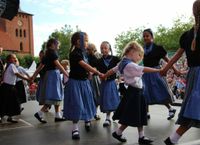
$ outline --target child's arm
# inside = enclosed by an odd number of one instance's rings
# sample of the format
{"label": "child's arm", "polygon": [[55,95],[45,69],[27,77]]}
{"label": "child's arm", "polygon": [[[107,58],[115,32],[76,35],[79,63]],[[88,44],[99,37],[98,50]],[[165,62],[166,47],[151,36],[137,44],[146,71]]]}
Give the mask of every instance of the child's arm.
{"label": "child's arm", "polygon": [[86,70],[90,72],[94,73],[101,76],[103,74],[101,73],[96,69],[91,66],[83,61],[82,59],[80,62],[79,60],[79,63],[81,66],[82,67]]}
{"label": "child's arm", "polygon": [[156,72],[160,72],[161,70],[162,69],[158,69],[149,67],[144,67],[143,72],[146,73]]}
{"label": "child's arm", "polygon": [[24,80],[30,81],[31,80],[18,72],[14,74],[16,75],[16,76]]}
{"label": "child's arm", "polygon": [[35,79],[38,74],[42,69],[44,66],[44,64],[40,63],[40,65],[39,65],[31,78],[32,78],[32,81]]}
{"label": "child's arm", "polygon": [[67,77],[69,77],[69,74],[68,73],[63,67],[58,60],[55,60],[54,63],[61,72]]}
{"label": "child's arm", "polygon": [[30,77],[30,76],[23,67],[20,66],[20,68],[23,74],[27,76],[29,79]]}
{"label": "child's arm", "polygon": [[106,74],[105,74],[100,78],[104,80],[108,77],[112,75],[118,71],[118,65],[113,68],[107,71]]}
{"label": "child's arm", "polygon": [[[182,75],[181,74],[181,72],[177,70],[175,66],[173,65],[172,64],[172,69],[173,69],[175,74],[178,76]],[[169,62],[169,58],[166,56],[165,55],[164,60],[168,63]]]}
{"label": "child's arm", "polygon": [[167,64],[162,70],[160,73],[162,75],[166,75],[167,72],[176,61],[181,57],[184,52],[184,49],[180,48],[179,48],[174,55]]}

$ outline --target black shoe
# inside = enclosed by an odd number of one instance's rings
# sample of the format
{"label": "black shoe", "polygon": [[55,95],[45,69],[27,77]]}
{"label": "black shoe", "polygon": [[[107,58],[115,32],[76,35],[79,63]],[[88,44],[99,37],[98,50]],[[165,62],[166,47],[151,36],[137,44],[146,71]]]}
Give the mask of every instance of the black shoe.
{"label": "black shoe", "polygon": [[57,122],[66,121],[67,119],[63,117],[61,118],[55,118],[55,122]]}
{"label": "black shoe", "polygon": [[169,117],[166,119],[170,120],[175,116],[176,110],[177,109],[172,109],[174,110],[170,110],[169,113]]}
{"label": "black shoe", "polygon": [[110,119],[106,119],[104,123],[103,122],[103,127],[107,127],[111,125],[111,120]]}
{"label": "black shoe", "polygon": [[149,113],[148,115],[147,113],[147,119],[149,120],[151,118]]}
{"label": "black shoe", "polygon": [[88,133],[90,131],[91,127],[91,122],[90,121],[86,121],[85,124],[85,129]]}
{"label": "black shoe", "polygon": [[19,122],[15,120],[14,121],[12,117],[8,117],[7,120],[7,122],[16,123],[17,123]]}
{"label": "black shoe", "polygon": [[21,113],[24,109],[24,107],[21,107],[20,112]]}
{"label": "black shoe", "polygon": [[96,115],[94,116],[95,120],[100,120],[101,119],[99,115]]}
{"label": "black shoe", "polygon": [[170,138],[168,137],[165,141],[164,139],[164,143],[167,145],[175,145],[175,144],[171,142]]}
{"label": "black shoe", "polygon": [[138,143],[141,144],[145,145],[149,145],[154,141],[144,136],[143,137],[138,139]]}
{"label": "black shoe", "polygon": [[40,121],[42,123],[47,123],[46,119],[45,121],[42,117],[40,117],[38,113],[36,113],[33,115],[37,118],[35,119],[39,119],[37,120]]}
{"label": "black shoe", "polygon": [[126,138],[125,138],[121,135],[117,135],[117,133],[115,132],[113,132],[112,135],[114,138],[121,142],[126,142],[127,141]]}
{"label": "black shoe", "polygon": [[74,130],[73,132],[72,130],[72,139],[75,140],[79,140],[80,138],[79,131],[78,130]]}

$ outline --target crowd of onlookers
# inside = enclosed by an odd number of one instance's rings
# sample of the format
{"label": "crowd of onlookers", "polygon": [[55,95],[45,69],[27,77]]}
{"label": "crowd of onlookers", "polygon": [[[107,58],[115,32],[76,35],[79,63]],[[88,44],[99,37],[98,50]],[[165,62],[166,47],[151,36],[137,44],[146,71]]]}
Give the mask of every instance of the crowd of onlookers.
{"label": "crowd of onlookers", "polygon": [[183,99],[185,91],[186,81],[187,72],[188,70],[187,61],[184,55],[175,65],[175,66],[179,71],[183,73],[182,75],[178,76],[175,75],[172,69],[168,71],[166,78],[167,81],[169,86],[171,89],[173,93],[176,97],[176,99]]}

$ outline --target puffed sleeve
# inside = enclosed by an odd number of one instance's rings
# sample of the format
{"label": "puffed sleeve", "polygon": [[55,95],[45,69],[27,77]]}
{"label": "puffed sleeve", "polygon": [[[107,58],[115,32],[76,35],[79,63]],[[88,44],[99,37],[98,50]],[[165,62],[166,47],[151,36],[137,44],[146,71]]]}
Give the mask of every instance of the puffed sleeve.
{"label": "puffed sleeve", "polygon": [[126,74],[126,76],[131,77],[141,77],[143,75],[143,71],[144,67],[143,66],[139,66],[138,64],[133,63],[129,63],[129,65],[128,63],[124,69],[124,74]]}

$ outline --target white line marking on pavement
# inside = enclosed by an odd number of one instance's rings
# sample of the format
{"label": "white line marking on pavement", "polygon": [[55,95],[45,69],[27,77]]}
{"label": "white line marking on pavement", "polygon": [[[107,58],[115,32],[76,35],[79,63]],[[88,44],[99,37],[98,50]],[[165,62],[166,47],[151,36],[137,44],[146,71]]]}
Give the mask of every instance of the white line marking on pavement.
{"label": "white line marking on pavement", "polygon": [[200,140],[196,140],[194,141],[193,141],[185,143],[179,144],[182,145],[200,145]]}
{"label": "white line marking on pavement", "polygon": [[11,130],[22,128],[35,127],[33,125],[25,121],[25,120],[20,119],[17,121],[23,122],[25,125],[26,126],[22,125],[23,126],[14,127],[10,128],[0,129],[0,131]]}

